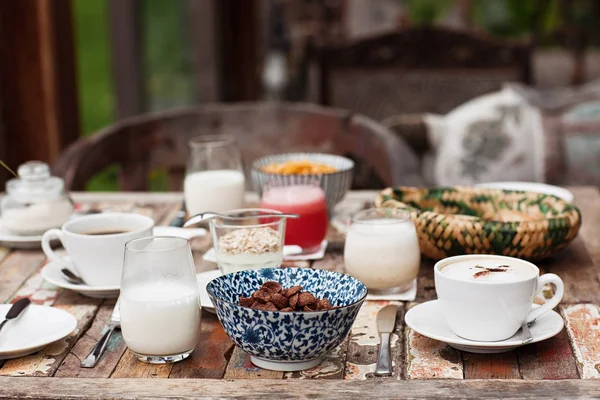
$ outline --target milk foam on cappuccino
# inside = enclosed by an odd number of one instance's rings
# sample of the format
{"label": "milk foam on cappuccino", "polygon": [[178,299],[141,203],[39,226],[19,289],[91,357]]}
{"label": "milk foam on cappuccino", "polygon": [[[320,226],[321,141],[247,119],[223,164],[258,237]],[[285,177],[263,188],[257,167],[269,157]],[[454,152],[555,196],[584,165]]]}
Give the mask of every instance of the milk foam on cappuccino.
{"label": "milk foam on cappuccino", "polygon": [[509,264],[503,263],[493,259],[488,259],[483,257],[480,259],[475,259],[463,260],[448,264],[439,270],[446,276],[465,281],[480,282],[493,282],[497,283],[506,282],[516,282],[530,279],[537,275],[537,271],[523,264],[513,263]]}

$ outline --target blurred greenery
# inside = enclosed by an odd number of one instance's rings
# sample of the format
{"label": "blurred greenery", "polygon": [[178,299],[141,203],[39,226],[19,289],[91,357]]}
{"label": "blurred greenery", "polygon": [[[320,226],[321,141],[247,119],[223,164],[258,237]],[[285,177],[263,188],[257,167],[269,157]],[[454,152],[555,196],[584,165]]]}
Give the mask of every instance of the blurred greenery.
{"label": "blurred greenery", "polygon": [[[191,103],[193,99],[193,87],[190,83],[192,66],[186,43],[185,27],[182,23],[185,19],[185,1],[141,0],[140,7],[143,43],[143,71],[145,78],[148,110],[162,109]],[[109,46],[108,15],[107,0],[74,0],[73,5],[79,88],[79,101],[83,135],[88,136],[115,122],[115,97]],[[96,191],[118,191],[117,183],[118,167],[114,164],[93,178],[87,185],[87,190]],[[155,191],[167,189],[165,171],[154,171],[150,178],[150,188]]]}
{"label": "blurred greenery", "polygon": [[186,19],[186,1],[141,0],[141,13],[144,62],[146,81],[146,90],[149,102],[148,106],[150,110],[164,109],[193,103],[194,89],[191,78],[193,74],[193,66],[189,49],[187,29],[184,23]]}
{"label": "blurred greenery", "polygon": [[413,23],[419,25],[432,25],[451,10],[456,2],[455,0],[399,0],[406,5],[405,6],[407,10],[409,20]]}
{"label": "blurred greenery", "polygon": [[[553,46],[561,44],[557,34],[566,28],[570,32],[577,29],[586,30],[591,34],[591,44],[600,45],[599,27],[597,11],[594,6],[598,0],[569,0],[567,4],[570,15],[561,12],[561,0],[471,0],[473,25],[492,36],[503,38],[518,38],[525,37],[535,32],[539,44]],[[396,0],[405,4],[410,21],[415,24],[432,25],[444,19],[458,5],[460,0]]]}
{"label": "blurred greenery", "polygon": [[[107,0],[74,0],[73,4],[78,83],[79,93],[79,107],[81,115],[81,129],[85,137],[109,125],[115,120],[115,98],[110,60],[107,11]],[[118,190],[117,181],[117,166],[111,166],[105,171],[95,176],[88,184],[86,189],[96,191],[111,191]]]}
{"label": "blurred greenery", "polygon": [[[148,111],[186,105],[194,102],[193,68],[186,26],[187,2],[182,0],[139,0],[143,42],[143,70]],[[584,30],[589,34],[591,44],[599,44],[598,24],[594,0],[571,0],[568,4],[568,16],[560,9],[561,0],[471,0],[473,25],[493,36],[504,38],[523,38],[535,32],[538,45],[555,45],[560,43],[557,32]],[[73,0],[79,88],[79,99],[83,134],[87,136],[115,122],[115,97],[109,46],[107,0]],[[459,0],[397,0],[406,6],[409,20],[416,24],[434,24],[442,20],[455,10]],[[91,180],[88,190],[117,190],[118,167],[112,166]],[[167,187],[164,171],[155,171],[152,175],[150,185],[153,190],[163,190]]]}
{"label": "blurred greenery", "polygon": [[112,123],[115,118],[114,110],[115,106],[112,72],[110,66],[110,53],[109,48],[106,0],[74,0],[73,4],[75,20],[75,33],[79,95],[79,103],[82,115],[82,131],[84,135],[88,135]]}

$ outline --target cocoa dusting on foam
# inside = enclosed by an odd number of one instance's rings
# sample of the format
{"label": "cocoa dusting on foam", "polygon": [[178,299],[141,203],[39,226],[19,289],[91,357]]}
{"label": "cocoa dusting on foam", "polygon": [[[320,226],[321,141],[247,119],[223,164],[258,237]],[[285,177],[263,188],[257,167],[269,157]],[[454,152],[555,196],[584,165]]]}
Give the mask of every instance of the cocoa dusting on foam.
{"label": "cocoa dusting on foam", "polygon": [[490,275],[495,272],[506,272],[510,270],[510,267],[507,265],[502,265],[495,267],[486,267],[478,265],[474,267],[482,270],[477,272],[473,275],[474,278],[478,278]]}

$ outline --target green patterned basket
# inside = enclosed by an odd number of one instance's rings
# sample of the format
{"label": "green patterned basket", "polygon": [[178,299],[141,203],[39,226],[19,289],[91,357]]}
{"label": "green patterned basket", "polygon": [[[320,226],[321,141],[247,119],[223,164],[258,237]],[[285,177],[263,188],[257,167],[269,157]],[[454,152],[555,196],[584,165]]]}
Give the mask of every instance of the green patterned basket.
{"label": "green patterned basket", "polygon": [[465,187],[452,187],[428,189],[407,187],[387,188],[378,194],[374,206],[404,209],[410,213],[418,233],[421,251],[425,256],[437,260],[450,256],[468,254],[491,254],[504,255],[534,260],[546,257],[563,248],[576,237],[581,224],[581,216],[577,206],[551,195],[527,192]]}

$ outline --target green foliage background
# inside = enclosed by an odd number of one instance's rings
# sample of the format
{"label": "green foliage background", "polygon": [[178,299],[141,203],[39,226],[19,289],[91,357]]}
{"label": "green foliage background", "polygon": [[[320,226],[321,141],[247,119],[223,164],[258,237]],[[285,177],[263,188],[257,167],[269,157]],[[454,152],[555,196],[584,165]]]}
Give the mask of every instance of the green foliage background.
{"label": "green foliage background", "polygon": [[[186,0],[140,0],[144,47],[143,71],[149,111],[193,103],[194,96],[191,78],[192,66],[185,26]],[[115,121],[115,96],[110,55],[107,10],[107,0],[73,0],[80,108],[83,135],[90,135]],[[565,17],[561,12],[559,0],[471,0],[473,24],[493,36],[505,38],[522,38],[536,31],[539,45],[556,45],[556,32],[566,24]],[[435,24],[451,12],[459,0],[397,0],[406,7],[410,21],[415,24]],[[600,27],[590,7],[594,0],[570,0],[572,19],[568,21],[570,28],[581,28],[597,34]],[[117,167],[111,167],[90,182],[88,190],[117,190]],[[162,190],[166,188],[165,174],[157,170],[151,180],[151,187],[155,190]],[[598,34],[592,37],[592,43],[598,44]]]}

